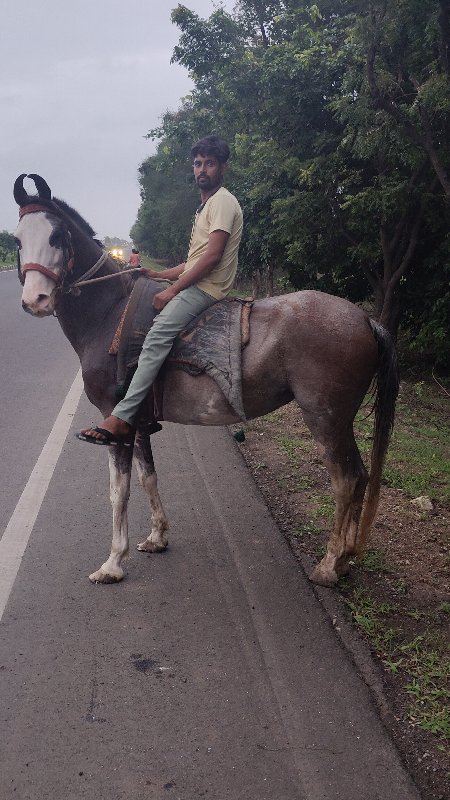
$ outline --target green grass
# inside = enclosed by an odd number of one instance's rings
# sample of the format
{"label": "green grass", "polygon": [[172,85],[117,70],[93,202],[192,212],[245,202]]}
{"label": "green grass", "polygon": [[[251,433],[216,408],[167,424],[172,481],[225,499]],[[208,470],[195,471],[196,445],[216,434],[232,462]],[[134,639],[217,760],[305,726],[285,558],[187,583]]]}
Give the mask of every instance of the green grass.
{"label": "green grass", "polygon": [[409,673],[410,678],[405,688],[412,701],[409,711],[410,720],[423,729],[428,731],[443,739],[450,740],[450,649],[442,638],[433,633],[426,633],[416,637],[411,641],[399,647],[399,651],[405,659],[403,666],[404,670]]}
{"label": "green grass", "polygon": [[335,503],[334,499],[331,495],[323,494],[315,494],[312,498],[314,506],[312,514],[315,519],[322,518],[329,520],[333,519],[335,510]]}
{"label": "green grass", "polygon": [[282,419],[282,415],[279,411],[275,411],[268,414],[263,417],[263,420],[270,423],[279,423]]}
{"label": "green grass", "polygon": [[386,567],[384,555],[380,550],[374,549],[369,549],[359,558],[357,562],[360,567],[370,572],[382,572],[386,571]]}
{"label": "green grass", "polygon": [[12,268],[16,268],[16,262],[17,258],[16,253],[11,253],[6,259],[2,259],[0,256],[0,271],[4,271],[4,270]]}
{"label": "green grass", "polygon": [[[448,398],[444,393],[440,394],[422,381],[417,384],[402,385],[402,390],[398,401],[395,426],[386,461],[384,472],[384,481],[392,488],[399,489],[411,498],[424,495],[444,504],[450,502],[450,426],[448,422]],[[359,412],[355,421],[355,431],[358,445],[363,454],[367,454],[371,448],[371,439],[373,431],[373,417],[366,417],[371,404],[368,398],[363,410]]]}
{"label": "green grass", "polygon": [[[405,639],[399,622],[398,607],[394,604],[376,602],[367,589],[357,589],[346,601],[352,612],[355,622],[361,629],[386,668],[393,674],[400,676],[404,689],[410,700],[408,715],[411,722],[442,740],[450,740],[450,647],[442,634],[431,629],[411,639]],[[416,615],[412,612],[408,615],[416,619],[426,616],[423,612],[417,611]]]}
{"label": "green grass", "polygon": [[283,434],[284,435],[277,435],[275,439],[283,452],[288,458],[290,463],[297,466],[298,464],[298,455],[301,453],[309,450],[311,446],[310,439],[301,439],[297,437],[288,436]]}
{"label": "green grass", "polygon": [[311,521],[306,521],[297,526],[293,532],[297,538],[302,538],[306,535],[310,535],[317,536],[322,533],[321,529],[317,526],[313,520],[309,520]]}
{"label": "green grass", "polygon": [[365,589],[357,589],[352,596],[347,602],[352,612],[355,622],[363,631],[368,638],[372,646],[377,652],[385,657],[391,658],[394,652],[394,642],[396,638],[396,634],[393,628],[386,626],[382,620],[385,615],[390,614],[396,610],[396,606],[389,603],[377,603]]}
{"label": "green grass", "polygon": [[155,270],[162,271],[165,267],[147,255],[141,254],[141,265],[149,269]]}

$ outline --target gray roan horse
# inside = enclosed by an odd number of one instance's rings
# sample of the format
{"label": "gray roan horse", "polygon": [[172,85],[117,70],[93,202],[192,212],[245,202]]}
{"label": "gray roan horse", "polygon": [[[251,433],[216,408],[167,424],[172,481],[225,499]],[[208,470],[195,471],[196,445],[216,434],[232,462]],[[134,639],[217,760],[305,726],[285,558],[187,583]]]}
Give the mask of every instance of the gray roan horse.
{"label": "gray roan horse", "polygon": [[[362,550],[378,507],[382,468],[393,423],[398,386],[398,372],[394,346],[387,332],[363,311],[346,300],[315,291],[304,291],[255,302],[251,317],[251,338],[242,355],[243,403],[248,420],[263,415],[295,399],[318,446],[331,478],[336,504],[333,528],[324,557],[311,573],[312,581],[329,587],[348,571],[351,557]],[[23,186],[24,174],[15,181],[14,197],[20,208],[20,221],[16,233],[19,249],[19,274],[23,283],[22,308],[40,318],[55,313],[67,338],[79,356],[87,397],[107,417],[115,404],[116,358],[107,352],[134,282],[102,249],[89,225],[63,201],[51,197],[51,190],[40,176],[32,175],[38,194],[30,197]],[[157,482],[144,409],[133,447],[109,447],[110,484],[113,513],[113,536],[110,557],[89,577],[92,582],[108,583],[121,580],[124,574],[121,562],[128,552],[127,507],[133,456],[141,484],[149,495],[152,521],[151,533],[137,549],[149,553],[163,552],[167,545],[167,521],[157,490]],[[212,378],[205,375],[194,377],[179,370],[168,370],[164,390],[164,417],[167,421],[190,425],[228,425],[239,421]],[[360,456],[353,433],[353,420],[373,380],[375,424],[369,477]],[[100,280],[114,274],[115,279]]]}

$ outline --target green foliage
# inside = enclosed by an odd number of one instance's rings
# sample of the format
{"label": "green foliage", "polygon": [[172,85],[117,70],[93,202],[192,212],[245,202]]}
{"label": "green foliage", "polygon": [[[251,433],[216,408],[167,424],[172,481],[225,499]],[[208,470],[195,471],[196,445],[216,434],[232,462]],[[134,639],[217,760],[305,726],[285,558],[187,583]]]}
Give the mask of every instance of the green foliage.
{"label": "green foliage", "polygon": [[448,196],[450,101],[448,50],[449,14],[434,0],[321,0],[314,4],[296,0],[239,0],[232,15],[219,8],[206,20],[180,4],[171,15],[181,34],[172,59],[189,69],[195,89],[176,112],[166,112],[159,127],[147,135],[160,140],[157,153],[141,166],[142,205],[132,234],[135,241],[152,255],[178,262],[185,254],[196,193],[189,185],[189,152],[192,142],[208,133],[219,133],[230,142],[232,157],[226,183],[239,199],[244,210],[244,234],[239,258],[242,276],[283,270],[294,289],[315,288],[344,296],[356,302],[374,301],[376,314],[395,334],[400,318],[412,339],[414,352],[439,363],[450,361],[449,313],[450,253]]}
{"label": "green foliage", "polygon": [[15,253],[17,248],[13,234],[8,233],[5,229],[4,231],[0,231],[0,262],[13,262],[15,258]]}
{"label": "green foliage", "polygon": [[139,167],[142,201],[137,220],[130,233],[138,248],[156,258],[166,259],[173,264],[181,263],[186,257],[190,230],[195,209],[198,204],[198,198],[190,180],[191,169],[187,158],[189,150],[181,147],[176,139],[167,137],[159,146],[156,155],[149,158]]}

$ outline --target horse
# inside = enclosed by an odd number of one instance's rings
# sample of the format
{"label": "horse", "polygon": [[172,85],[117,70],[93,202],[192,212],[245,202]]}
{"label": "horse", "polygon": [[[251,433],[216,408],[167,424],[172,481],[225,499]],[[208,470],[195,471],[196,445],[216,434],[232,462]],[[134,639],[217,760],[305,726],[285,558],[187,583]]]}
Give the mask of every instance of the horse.
{"label": "horse", "polygon": [[[399,383],[395,346],[388,332],[360,308],[341,298],[317,291],[307,290],[255,301],[252,311],[250,340],[242,352],[242,400],[247,420],[262,416],[295,399],[328,470],[335,501],[334,520],[325,555],[308,576],[316,584],[331,587],[349,571],[351,559],[363,551],[378,509],[383,465],[393,427]],[[53,196],[45,180],[37,174],[21,174],[14,183],[14,197],[20,209],[17,233],[19,276],[23,284],[22,307],[36,318],[54,314],[80,360],[86,395],[106,418],[116,404],[116,359],[108,350],[133,286],[133,276],[123,271],[102,247],[90,225],[65,202]],[[158,491],[148,425],[153,413],[149,401],[140,414],[133,445],[109,447],[110,493],[113,515],[112,549],[106,561],[88,577],[93,582],[102,584],[120,581],[124,576],[123,562],[129,548],[127,514],[133,459],[140,483],[148,495],[151,515],[150,535],[137,546],[142,553],[160,553],[167,547],[168,522]],[[205,373],[195,376],[179,370],[168,370],[164,378],[164,420],[185,425],[229,425],[241,421],[212,378]],[[369,475],[356,444],[353,427],[355,416],[370,388],[373,395],[374,428]],[[27,176],[34,181],[38,194],[30,196],[22,184]]]}

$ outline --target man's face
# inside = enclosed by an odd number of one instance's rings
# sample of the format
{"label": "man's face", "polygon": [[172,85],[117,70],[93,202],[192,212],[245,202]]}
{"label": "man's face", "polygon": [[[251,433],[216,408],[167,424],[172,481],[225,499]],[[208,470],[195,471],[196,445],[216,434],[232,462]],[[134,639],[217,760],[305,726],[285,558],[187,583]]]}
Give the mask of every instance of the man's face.
{"label": "man's face", "polygon": [[194,176],[196,183],[200,190],[206,191],[210,191],[218,187],[222,181],[225,165],[220,162],[213,156],[196,155],[193,164]]}

